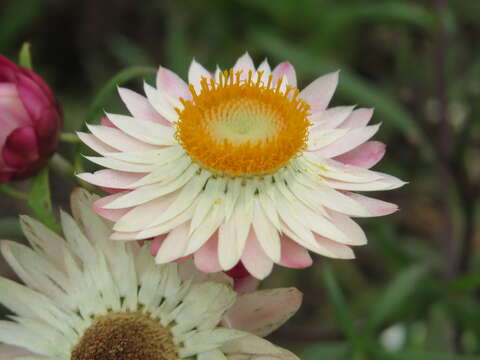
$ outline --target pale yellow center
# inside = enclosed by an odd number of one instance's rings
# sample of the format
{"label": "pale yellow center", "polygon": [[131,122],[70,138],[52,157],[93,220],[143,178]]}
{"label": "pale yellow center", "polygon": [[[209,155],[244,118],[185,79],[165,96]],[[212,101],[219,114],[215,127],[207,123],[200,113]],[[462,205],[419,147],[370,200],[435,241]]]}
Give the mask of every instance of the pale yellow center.
{"label": "pale yellow center", "polygon": [[298,97],[298,89],[288,86],[285,91],[281,91],[281,80],[273,87],[272,75],[264,83],[261,72],[256,81],[252,81],[252,72],[248,73],[248,79],[241,80],[240,72],[231,71],[220,74],[219,81],[203,79],[201,83],[201,90],[198,94],[191,85],[192,100],[186,101],[182,99],[184,110],[177,110],[179,117],[177,124],[177,139],[190,156],[193,161],[217,174],[232,176],[250,176],[270,174],[275,172],[286,164],[305,148],[309,125],[308,116],[309,106]]}

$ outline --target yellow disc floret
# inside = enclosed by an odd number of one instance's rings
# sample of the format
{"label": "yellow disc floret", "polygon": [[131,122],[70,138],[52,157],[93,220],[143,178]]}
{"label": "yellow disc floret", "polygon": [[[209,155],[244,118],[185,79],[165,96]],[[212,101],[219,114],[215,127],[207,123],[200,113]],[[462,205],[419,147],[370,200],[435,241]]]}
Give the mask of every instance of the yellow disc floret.
{"label": "yellow disc floret", "polygon": [[182,98],[183,110],[176,109],[179,115],[176,135],[179,142],[188,153],[193,161],[219,175],[238,176],[251,176],[272,174],[285,165],[305,148],[309,124],[308,118],[309,105],[298,97],[298,89],[288,86],[282,86],[282,79],[274,83],[271,75],[262,82],[263,74],[259,71],[257,79],[252,80],[253,74],[250,70],[247,78],[241,79],[241,72],[230,72],[219,73],[218,81],[202,79],[201,90],[197,93],[192,85],[189,86],[193,99],[186,101]]}

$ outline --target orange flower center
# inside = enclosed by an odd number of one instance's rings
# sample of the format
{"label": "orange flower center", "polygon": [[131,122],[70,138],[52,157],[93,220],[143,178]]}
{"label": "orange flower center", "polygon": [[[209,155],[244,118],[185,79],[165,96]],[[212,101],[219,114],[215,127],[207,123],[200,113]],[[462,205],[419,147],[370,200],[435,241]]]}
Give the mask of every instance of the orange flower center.
{"label": "orange flower center", "polygon": [[176,109],[179,115],[176,137],[193,161],[219,175],[238,176],[251,176],[272,174],[285,165],[305,148],[310,123],[307,118],[310,106],[298,97],[299,92],[297,88],[289,86],[282,90],[282,79],[274,85],[271,74],[265,84],[262,80],[263,75],[260,71],[256,80],[252,80],[253,74],[250,70],[247,79],[241,79],[241,72],[222,72],[218,80],[202,78],[201,89],[198,94],[190,84],[191,100],[180,99],[184,107],[183,110]]}

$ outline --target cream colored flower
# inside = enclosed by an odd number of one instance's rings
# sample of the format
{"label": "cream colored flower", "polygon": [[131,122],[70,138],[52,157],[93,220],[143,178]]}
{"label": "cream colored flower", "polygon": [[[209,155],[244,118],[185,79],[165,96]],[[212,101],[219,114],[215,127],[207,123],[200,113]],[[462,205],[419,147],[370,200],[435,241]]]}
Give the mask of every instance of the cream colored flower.
{"label": "cream colored flower", "polygon": [[238,295],[233,291],[229,278],[222,274],[208,275],[197,272],[191,263],[156,265],[146,246],[140,248],[136,243],[110,242],[111,228],[91,210],[92,196],[85,191],[77,190],[72,197],[73,218],[66,213],[62,213],[62,224],[65,240],[30,218],[22,217],[22,226],[32,248],[8,240],[1,243],[1,249],[5,259],[27,286],[0,277],[0,302],[15,313],[11,321],[0,321],[0,341],[9,345],[0,347],[0,359],[97,360],[179,360],[185,358],[203,360],[277,359],[288,360],[298,359],[293,354],[260,338],[279,326],[297,310],[302,296],[296,289],[274,289]]}
{"label": "cream colored flower", "polygon": [[378,130],[379,124],[367,126],[373,113],[372,109],[356,109],[352,106],[327,107],[338,83],[338,73],[331,73],[317,79],[301,91],[297,88],[295,71],[289,63],[282,63],[272,71],[265,60],[256,70],[249,54],[244,54],[230,71],[210,73],[194,60],[190,66],[188,85],[172,72],[162,67],[158,71],[156,88],[145,83],[146,98],[128,89],[119,89],[120,95],[132,116],[108,114],[108,126],[88,126],[92,134],[78,134],[83,141],[102,156],[88,158],[107,169],[78,175],[85,181],[118,191],[96,203],[96,212],[115,222],[113,239],[129,240],[154,238],[159,249],[155,259],[160,264],[192,255],[198,268],[206,272],[229,270],[241,261],[251,274],[261,279],[269,274],[274,263],[289,267],[303,268],[312,264],[308,251],[335,258],[354,258],[351,246],[364,245],[367,240],[362,230],[351,218],[387,215],[398,209],[395,205],[357,194],[351,191],[391,190],[405,184],[392,176],[369,170],[385,154],[385,145],[369,140]]}

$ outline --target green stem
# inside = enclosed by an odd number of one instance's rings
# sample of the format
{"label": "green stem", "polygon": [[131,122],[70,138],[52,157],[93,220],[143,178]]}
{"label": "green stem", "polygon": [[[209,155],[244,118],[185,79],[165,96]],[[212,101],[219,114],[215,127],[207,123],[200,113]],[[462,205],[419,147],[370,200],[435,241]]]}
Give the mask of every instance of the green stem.
{"label": "green stem", "polygon": [[61,142],[70,143],[80,143],[80,140],[76,134],[72,133],[61,133],[60,136],[60,140]]}

